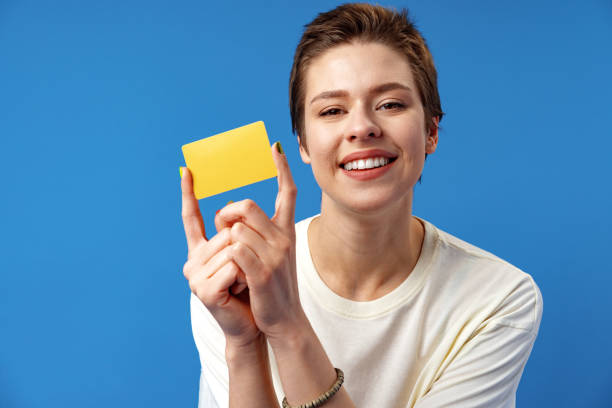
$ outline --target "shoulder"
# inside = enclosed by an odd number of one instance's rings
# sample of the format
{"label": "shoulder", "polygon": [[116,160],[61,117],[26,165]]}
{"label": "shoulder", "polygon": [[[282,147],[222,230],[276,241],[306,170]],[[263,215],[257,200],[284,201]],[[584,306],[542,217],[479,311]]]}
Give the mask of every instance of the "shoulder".
{"label": "shoulder", "polygon": [[543,310],[543,301],[541,291],[531,275],[501,258],[444,231],[429,223],[430,229],[435,236],[435,254],[432,261],[432,268],[429,278],[441,286],[443,295],[451,301],[457,302],[457,306],[468,304],[467,309],[479,314],[483,324],[500,324],[537,333]]}

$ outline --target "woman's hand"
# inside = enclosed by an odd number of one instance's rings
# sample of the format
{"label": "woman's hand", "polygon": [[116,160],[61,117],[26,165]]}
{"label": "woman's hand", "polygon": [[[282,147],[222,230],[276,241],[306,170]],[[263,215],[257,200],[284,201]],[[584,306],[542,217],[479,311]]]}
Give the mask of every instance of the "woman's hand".
{"label": "woman's hand", "polygon": [[249,290],[251,310],[257,327],[264,333],[271,342],[290,333],[294,333],[302,327],[306,318],[299,299],[296,271],[295,248],[295,230],[294,219],[297,190],[292,177],[286,157],[273,146],[273,157],[277,168],[279,188],[275,208],[275,214],[271,219],[251,200],[245,200],[228,205],[218,212],[215,219],[216,228],[230,229],[232,258],[244,273]]}
{"label": "woman's hand", "polygon": [[[181,182],[182,194],[182,215],[188,246],[188,259],[184,266],[183,272],[189,283],[191,290],[202,302],[212,314],[225,334],[227,341],[240,345],[253,343],[261,333],[256,326],[249,304],[249,290],[240,290],[245,288],[244,275],[233,259],[234,250],[231,244],[230,228],[218,229],[219,233],[210,240],[206,239],[204,223],[193,190],[193,182],[191,174],[187,168],[183,168],[183,174]],[[230,287],[237,296],[230,294]]]}

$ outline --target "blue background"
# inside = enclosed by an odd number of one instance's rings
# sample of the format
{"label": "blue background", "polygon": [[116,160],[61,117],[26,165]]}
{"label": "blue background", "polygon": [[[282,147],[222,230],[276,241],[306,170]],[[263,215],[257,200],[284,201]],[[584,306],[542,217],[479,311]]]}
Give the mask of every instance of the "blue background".
{"label": "blue background", "polygon": [[[180,145],[258,120],[265,120],[271,143],[280,139],[289,157],[299,190],[297,219],[318,213],[320,194],[309,168],[300,161],[288,114],[288,74],[302,27],[320,12],[335,7],[335,2],[92,1],[0,1],[0,175],[2,179],[0,263],[0,407],[195,407],[200,367],[189,324],[189,288],[181,272],[187,251],[180,214],[179,166],[184,164]],[[437,152],[427,159],[421,185],[416,186],[414,212],[446,231],[506,259],[532,275],[543,293],[544,312],[540,333],[518,389],[518,407],[612,407],[611,272],[609,257],[612,206],[609,121],[612,92],[612,5],[609,0],[577,2],[537,1],[491,2],[487,1],[385,2],[394,7],[408,6],[428,41],[438,68],[444,118]],[[213,213],[231,199],[253,198],[271,215],[276,191],[275,179],[199,201],[211,235]]]}

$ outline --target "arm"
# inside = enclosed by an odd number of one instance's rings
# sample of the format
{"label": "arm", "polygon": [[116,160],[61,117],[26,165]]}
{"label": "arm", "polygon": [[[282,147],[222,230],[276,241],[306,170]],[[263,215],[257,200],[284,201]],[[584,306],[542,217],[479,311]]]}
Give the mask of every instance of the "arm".
{"label": "arm", "polygon": [[[227,365],[229,370],[229,404],[233,407],[243,406],[264,407],[278,406],[272,385],[265,338],[261,331],[257,328],[249,306],[249,292],[244,285],[240,285],[240,269],[232,260],[232,249],[229,229],[220,229],[218,234],[211,239],[207,239],[198,203],[193,193],[193,183],[189,169],[184,169],[181,185],[182,189],[183,205],[182,214],[188,246],[188,259],[183,269],[184,274],[196,299],[195,310],[202,306],[201,313],[194,315],[194,302],[192,297],[192,320],[195,340],[202,359],[202,367],[215,374],[215,381],[222,377],[222,368],[219,363],[219,346],[225,336]],[[255,401],[249,397],[256,391],[259,395]],[[216,324],[212,325],[213,321],[206,315],[212,315]],[[220,329],[209,332],[205,329],[216,329],[218,325]],[[220,387],[215,383],[218,397]]]}
{"label": "arm", "polygon": [[225,354],[229,373],[229,408],[244,407],[263,408],[278,407],[278,403],[273,386],[265,336],[261,334],[253,343],[246,345],[235,344],[230,341],[227,342]]}
{"label": "arm", "polygon": [[[287,335],[284,341],[278,341],[271,343],[275,356],[284,392],[290,405],[297,406],[314,400],[329,389],[336,380],[336,372],[320,342],[306,318],[304,327],[292,335]],[[262,336],[256,343],[245,345],[226,343],[226,357],[229,373],[229,407],[277,407],[278,404],[273,386],[265,337]],[[345,388],[341,387],[339,391],[325,404],[325,408],[346,408],[354,406]]]}
{"label": "arm", "polygon": [[[316,334],[304,315],[303,326],[282,338],[270,341],[270,343],[275,355],[283,387],[287,400],[292,407],[307,403],[314,400],[329,389],[336,380],[336,372]],[[355,407],[345,388],[341,387],[335,395],[324,404],[325,408],[344,408]]]}
{"label": "arm", "polygon": [[[229,204],[217,213],[215,220],[218,229],[230,229],[232,245],[232,259],[244,273],[250,294],[250,306],[256,325],[266,336],[273,350],[286,397],[291,406],[297,406],[314,400],[329,390],[336,380],[336,373],[301,306],[297,284],[295,257],[295,235],[294,214],[297,191],[291,175],[286,157],[279,150],[273,149],[273,156],[278,172],[279,191],[277,196],[275,214],[271,220],[251,199]],[[250,374],[237,371],[242,378],[235,382],[237,388],[245,387],[255,393],[248,396],[249,400],[257,400],[267,395],[266,388],[251,387],[252,377],[268,370],[260,363],[250,367]],[[355,407],[343,386],[327,403],[324,407]],[[251,362],[257,362],[259,357],[251,357]]]}
{"label": "arm", "polygon": [[[252,347],[238,345],[230,339],[226,339],[223,331],[212,315],[194,294],[191,294],[191,318],[193,334],[200,358],[202,368],[199,395],[199,408],[216,408],[238,406],[251,406],[258,407],[253,402],[259,402],[261,407],[277,407],[278,405],[272,384],[265,338],[261,335],[252,343]],[[261,389],[263,395],[258,395]]]}

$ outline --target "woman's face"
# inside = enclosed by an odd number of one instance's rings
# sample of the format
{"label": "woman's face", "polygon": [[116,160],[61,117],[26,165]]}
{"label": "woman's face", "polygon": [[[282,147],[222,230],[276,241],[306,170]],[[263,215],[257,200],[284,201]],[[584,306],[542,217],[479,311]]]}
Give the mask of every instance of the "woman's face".
{"label": "woman's face", "polygon": [[305,108],[305,148],[301,145],[300,150],[303,161],[311,164],[316,179],[324,194],[339,205],[359,212],[375,211],[403,200],[408,204],[412,204],[412,190],[423,169],[425,153],[434,153],[437,143],[437,129],[428,134],[424,121],[424,110],[406,57],[387,46],[377,43],[352,43],[334,47],[312,60],[306,73]]}

